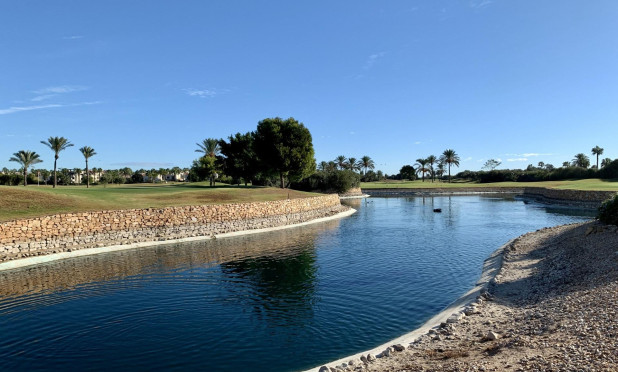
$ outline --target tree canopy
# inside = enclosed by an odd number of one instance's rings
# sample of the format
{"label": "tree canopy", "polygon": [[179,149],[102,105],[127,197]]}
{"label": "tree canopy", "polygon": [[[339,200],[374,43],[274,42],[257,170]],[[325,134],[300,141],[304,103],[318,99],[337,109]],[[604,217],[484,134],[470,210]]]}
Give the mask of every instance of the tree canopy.
{"label": "tree canopy", "polygon": [[283,119],[278,117],[261,120],[258,124],[254,140],[254,150],[259,160],[260,170],[266,174],[279,175],[281,187],[285,188],[285,179],[295,181],[309,176],[316,170],[316,164],[311,134],[305,126],[293,118]]}

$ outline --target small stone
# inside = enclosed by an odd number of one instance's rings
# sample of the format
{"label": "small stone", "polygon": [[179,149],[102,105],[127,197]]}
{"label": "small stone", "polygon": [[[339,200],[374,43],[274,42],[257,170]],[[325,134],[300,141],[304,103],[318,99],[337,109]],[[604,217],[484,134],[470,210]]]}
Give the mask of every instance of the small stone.
{"label": "small stone", "polygon": [[327,366],[324,366],[320,367],[320,368],[318,372],[329,372],[330,370]]}
{"label": "small stone", "polygon": [[366,358],[368,362],[372,362],[376,360],[376,357],[372,354],[367,354],[367,357]]}
{"label": "small stone", "polygon": [[397,344],[392,346],[395,351],[400,352],[405,350],[405,347],[404,346],[400,344]]}
{"label": "small stone", "polygon": [[497,340],[500,336],[496,333],[492,331],[488,332],[483,338],[484,341],[492,341]]}
{"label": "small stone", "polygon": [[365,363],[365,364],[369,362],[366,356],[362,355],[360,358],[361,362]]}

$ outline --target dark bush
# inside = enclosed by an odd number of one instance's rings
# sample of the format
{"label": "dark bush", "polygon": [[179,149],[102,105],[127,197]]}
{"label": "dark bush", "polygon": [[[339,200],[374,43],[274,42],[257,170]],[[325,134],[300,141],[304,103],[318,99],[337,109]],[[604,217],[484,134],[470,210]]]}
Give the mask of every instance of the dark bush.
{"label": "dark bush", "polygon": [[599,177],[603,179],[614,179],[618,178],[618,159],[616,159],[604,167],[599,170]]}
{"label": "dark bush", "polygon": [[611,199],[609,199],[602,203],[601,207],[599,207],[599,212],[597,218],[602,222],[606,224],[618,225],[618,194]]}
{"label": "dark bush", "polygon": [[332,172],[319,171],[299,182],[292,183],[291,187],[294,189],[306,191],[313,191],[332,192],[343,193],[352,188],[360,186],[360,176],[359,174],[349,170],[337,170]]}
{"label": "dark bush", "polygon": [[594,178],[598,176],[597,171],[590,168],[588,169],[580,167],[565,167],[561,168],[557,168],[549,174],[549,180],[558,180],[577,179],[581,179]]}

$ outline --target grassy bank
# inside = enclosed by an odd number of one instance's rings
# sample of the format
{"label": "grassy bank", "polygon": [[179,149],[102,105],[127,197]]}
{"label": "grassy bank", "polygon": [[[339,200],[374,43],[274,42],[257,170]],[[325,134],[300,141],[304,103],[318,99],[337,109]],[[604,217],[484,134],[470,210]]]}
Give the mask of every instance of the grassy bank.
{"label": "grassy bank", "polygon": [[284,189],[261,187],[243,187],[220,185],[211,189],[207,183],[155,184],[144,184],[95,186],[88,189],[83,186],[60,186],[55,189],[49,186],[0,186],[0,221],[63,213],[80,212],[98,210],[111,210],[141,208],[213,204],[268,201],[316,196],[316,194]]}
{"label": "grassy bank", "polygon": [[606,191],[618,191],[618,180],[585,179],[583,180],[547,181],[539,182],[511,182],[489,183],[465,182],[457,182],[455,181],[451,183],[426,180],[423,182],[419,180],[413,181],[400,181],[392,180],[381,182],[365,182],[361,183],[361,189],[392,188],[464,188],[468,187],[507,188],[540,187],[563,189]]}

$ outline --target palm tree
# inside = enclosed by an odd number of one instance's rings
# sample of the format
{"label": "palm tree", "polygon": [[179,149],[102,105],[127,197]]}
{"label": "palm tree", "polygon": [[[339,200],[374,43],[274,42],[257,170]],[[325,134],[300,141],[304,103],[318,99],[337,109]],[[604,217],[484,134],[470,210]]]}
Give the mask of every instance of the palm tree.
{"label": "palm tree", "polygon": [[601,167],[604,167],[608,165],[612,162],[612,159],[610,158],[606,158],[601,161]]}
{"label": "palm tree", "polygon": [[440,179],[444,175],[445,171],[445,165],[443,161],[439,161],[436,167],[436,173]]}
{"label": "palm tree", "polygon": [[201,144],[200,143],[196,143],[196,144],[199,148],[194,151],[196,152],[205,153],[205,156],[214,157],[218,156],[220,154],[220,150],[219,141],[215,139],[211,138],[208,138],[203,140]]}
{"label": "palm tree", "polygon": [[335,157],[335,160],[334,160],[338,168],[339,169],[341,170],[345,168],[346,162],[346,157],[342,155]]}
{"label": "palm tree", "polygon": [[434,182],[435,178],[435,171],[433,166],[437,161],[437,160],[436,156],[432,155],[431,155],[426,158],[429,165],[429,168],[430,174],[432,177],[432,183]]}
{"label": "palm tree", "polygon": [[361,167],[360,162],[357,161],[356,158],[350,157],[347,161],[344,166],[346,168],[355,172],[360,170]]}
{"label": "palm tree", "polygon": [[27,186],[27,181],[28,167],[35,164],[43,162],[42,161],[36,152],[21,150],[19,152],[12,154],[15,155],[8,160],[10,161],[14,161],[19,163],[23,168],[24,182],[24,186]]}
{"label": "palm tree", "polygon": [[328,163],[325,161],[321,161],[319,165],[318,164],[318,169],[321,171],[326,171],[327,167],[328,167]]}
{"label": "palm tree", "polygon": [[125,167],[120,170],[120,174],[126,179],[130,179],[133,174],[133,173],[132,169],[128,167]]}
{"label": "palm tree", "polygon": [[159,175],[159,172],[155,169],[154,168],[149,171],[146,172],[146,173],[148,177],[154,185],[157,176]]}
{"label": "palm tree", "polygon": [[603,150],[605,149],[598,147],[600,146],[595,146],[591,151],[594,156],[595,154],[597,159],[596,164],[596,168],[599,169],[599,156],[603,154]]}
{"label": "palm tree", "polygon": [[54,183],[53,187],[55,188],[57,185],[57,160],[59,157],[59,153],[69,147],[73,146],[73,144],[69,142],[67,138],[61,137],[49,137],[48,141],[41,141],[41,143],[49,147],[55,153],[54,168]]}
{"label": "palm tree", "polygon": [[85,146],[79,149],[81,153],[82,153],[85,159],[86,165],[87,188],[89,188],[90,173],[89,170],[88,159],[93,156],[97,154],[96,153],[94,149],[88,146]]}
{"label": "palm tree", "polygon": [[364,155],[360,160],[361,166],[364,170],[364,173],[362,174],[366,175],[368,169],[372,169],[371,170],[375,169],[375,164],[373,160],[368,156]]}
{"label": "palm tree", "polygon": [[588,157],[584,154],[580,153],[575,155],[575,157],[572,161],[572,165],[577,167],[588,168],[590,165],[590,161]]}
{"label": "palm tree", "polygon": [[178,181],[178,176],[182,171],[183,170],[179,167],[176,166],[172,168],[171,171],[173,173],[174,177],[174,181]]}
{"label": "palm tree", "polygon": [[562,165],[564,167],[568,167],[570,166],[570,162],[566,161],[568,162],[563,162]]}
{"label": "palm tree", "polygon": [[448,165],[449,183],[451,182],[451,165],[459,166],[460,158],[453,149],[448,149],[443,152],[442,157],[442,161]]}
{"label": "palm tree", "polygon": [[430,170],[427,168],[428,160],[426,159],[422,159],[422,158],[416,160],[416,164],[414,164],[415,169],[416,167],[416,172],[417,174],[420,172],[422,176],[422,182],[424,182],[424,174]]}

